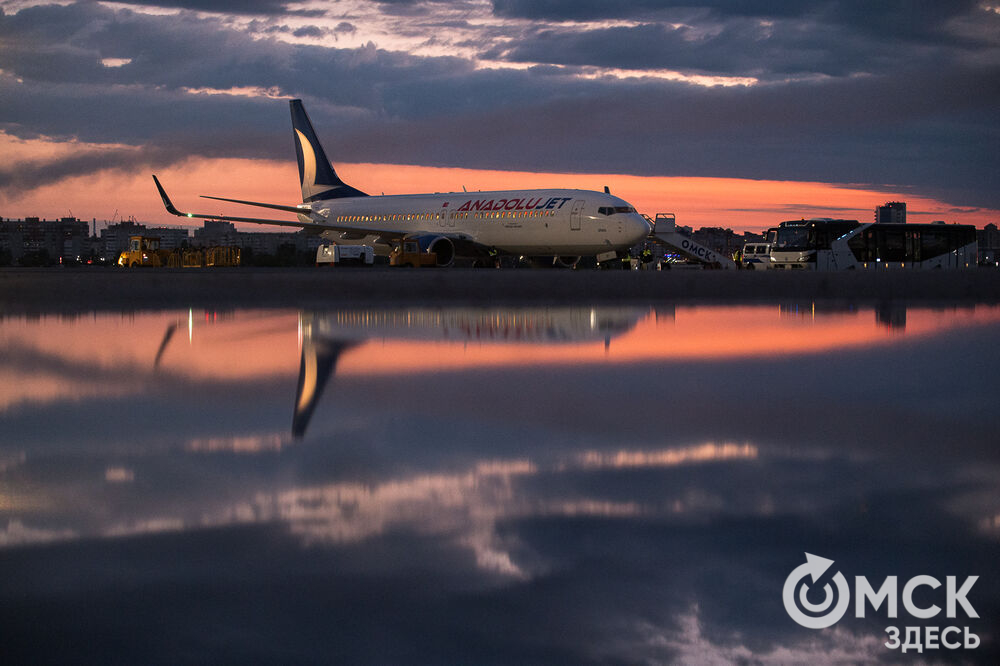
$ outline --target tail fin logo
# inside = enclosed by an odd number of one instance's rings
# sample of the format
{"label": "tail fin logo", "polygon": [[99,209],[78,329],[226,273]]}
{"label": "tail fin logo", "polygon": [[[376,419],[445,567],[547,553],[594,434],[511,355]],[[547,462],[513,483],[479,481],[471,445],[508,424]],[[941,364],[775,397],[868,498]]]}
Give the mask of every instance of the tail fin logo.
{"label": "tail fin logo", "polygon": [[300,130],[296,128],[295,133],[301,149],[303,162],[301,187],[305,199],[319,192],[316,181],[317,164],[315,153],[309,140]]}

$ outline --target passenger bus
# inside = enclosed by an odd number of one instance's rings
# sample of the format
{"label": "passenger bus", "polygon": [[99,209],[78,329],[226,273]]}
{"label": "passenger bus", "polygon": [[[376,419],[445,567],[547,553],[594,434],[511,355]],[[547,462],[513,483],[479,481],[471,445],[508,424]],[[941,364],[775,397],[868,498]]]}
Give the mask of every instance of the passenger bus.
{"label": "passenger bus", "polygon": [[772,267],[778,269],[800,269],[829,271],[859,269],[866,270],[952,268],[968,268],[977,266],[977,244],[975,226],[939,223],[917,224],[860,223],[856,220],[824,219],[782,222],[775,231],[770,256]]}

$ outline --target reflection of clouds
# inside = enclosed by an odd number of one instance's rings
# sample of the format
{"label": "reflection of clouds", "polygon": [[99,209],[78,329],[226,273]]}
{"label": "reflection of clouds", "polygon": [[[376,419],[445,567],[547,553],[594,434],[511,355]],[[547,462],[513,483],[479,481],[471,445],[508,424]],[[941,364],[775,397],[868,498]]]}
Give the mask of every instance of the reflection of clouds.
{"label": "reflection of clouds", "polygon": [[589,451],[546,468],[526,459],[478,462],[470,471],[454,474],[434,474],[370,485],[347,483],[288,490],[271,497],[257,497],[255,513],[283,521],[307,543],[326,542],[355,542],[401,526],[423,533],[456,535],[457,541],[473,550],[478,564],[485,569],[517,576],[527,575],[513,561],[497,533],[496,526],[501,520],[544,516],[625,518],[662,513],[720,510],[724,504],[723,499],[692,490],[665,506],[651,506],[638,500],[618,501],[589,497],[547,499],[514,487],[519,477],[630,467],[663,467],[757,458],[757,448],[751,445],[705,444],[699,446],[645,451],[625,450],[609,453]]}
{"label": "reflection of clouds", "polygon": [[720,642],[705,635],[698,603],[676,615],[677,630],[667,629],[645,622],[639,624],[637,632],[650,661],[659,661],[668,658],[672,663],[689,664],[718,664],[749,663],[772,664],[835,664],[871,662],[885,656],[884,638],[872,633],[854,634],[838,626],[812,636],[801,642],[775,646],[768,652],[756,651],[746,644],[746,637],[735,637],[733,642]]}
{"label": "reflection of clouds", "polygon": [[[509,550],[517,544],[498,534],[496,525],[503,520],[536,517],[589,517],[619,518],[719,511],[725,507],[724,498],[691,487],[668,501],[637,498],[609,499],[583,491],[551,496],[544,488],[532,489],[516,485],[519,479],[542,476],[545,481],[562,475],[641,467],[658,468],[758,458],[757,448],[751,445],[710,444],[654,450],[586,451],[543,466],[527,458],[475,461],[467,469],[453,473],[432,473],[368,484],[351,481],[270,492],[257,491],[253,496],[220,505],[216,498],[204,498],[205,505],[187,518],[150,515],[119,516],[112,525],[96,526],[96,533],[109,537],[220,526],[281,521],[305,543],[354,543],[401,528],[424,534],[445,536],[473,551],[478,565],[486,570],[519,577],[527,575],[513,560]],[[286,442],[284,435],[193,440],[186,445],[188,451],[244,453],[279,451]],[[104,469],[104,482],[120,486],[129,484],[137,478],[134,468],[111,464]],[[46,541],[48,533],[19,526],[17,543],[30,543],[35,536]],[[5,510],[26,510],[25,498],[15,506],[12,498],[3,502]]]}
{"label": "reflection of clouds", "polygon": [[272,497],[258,497],[262,515],[271,516],[289,524],[292,531],[307,543],[324,542],[356,542],[396,527],[405,527],[422,533],[458,535],[458,541],[473,550],[479,565],[486,569],[517,576],[523,575],[499,542],[493,527],[498,519],[513,512],[513,507],[522,503],[512,488],[513,479],[518,476],[537,473],[536,467],[527,460],[482,462],[470,471],[456,474],[431,474],[405,480],[395,480],[370,486],[356,483],[344,483],[282,492]]}
{"label": "reflection of clouds", "polygon": [[154,519],[143,520],[129,524],[113,525],[106,529],[102,536],[109,537],[124,537],[145,534],[152,534],[168,532],[178,532],[182,531],[187,527],[184,520],[179,518],[152,518]]}
{"label": "reflection of clouds", "polygon": [[1000,538],[1000,513],[989,517],[986,517],[980,520],[979,525],[982,531],[995,538]]}
{"label": "reflection of clouds", "polygon": [[105,480],[109,483],[132,483],[135,479],[135,474],[133,470],[129,468],[118,466],[114,466],[112,467],[108,467],[105,471]]}
{"label": "reflection of clouds", "polygon": [[89,378],[76,378],[53,371],[21,371],[10,368],[0,368],[0,386],[8,387],[0,392],[0,412],[14,409],[27,405],[60,401],[80,401],[97,398],[108,399],[132,394],[143,389],[143,382],[134,380],[122,382],[116,379],[103,377],[96,373]]}
{"label": "reflection of clouds", "polygon": [[4,454],[0,453],[0,473],[2,473],[15,468],[24,463],[26,459],[26,454],[24,451],[14,452],[15,453]]}
{"label": "reflection of clouds", "polygon": [[3,483],[0,487],[0,511],[11,513],[18,513],[37,512],[50,508],[50,501],[41,493],[37,487],[15,485],[11,483]]}
{"label": "reflection of clouds", "polygon": [[[212,485],[186,505],[130,504],[136,495],[119,495],[128,517],[116,512],[94,533],[126,542],[83,548],[103,564],[104,552],[140,552],[154,582],[168,575],[166,613],[180,615],[192,600],[178,601],[172,584],[203,586],[205,579],[232,581],[235,599],[276,593],[310,609],[349,614],[351,631],[400,631],[403,643],[424,646],[426,623],[461,636],[467,622],[477,625],[467,636],[504,635],[516,651],[539,642],[566,650],[565,663],[614,656],[627,663],[855,663],[880,658],[881,628],[854,622],[818,634],[795,626],[780,607],[780,582],[789,570],[782,560],[819,536],[833,550],[853,553],[853,571],[870,571],[856,542],[874,544],[879,558],[909,551],[923,568],[929,562],[923,528],[935,531],[935,492],[915,504],[908,488],[895,497],[905,512],[920,516],[921,528],[899,527],[897,509],[884,514],[885,523],[860,517],[848,528],[838,524],[844,499],[884,490],[885,477],[877,474],[858,487],[855,474],[871,468],[862,462],[776,450],[753,444],[705,443],[687,447],[600,449],[480,459],[424,473],[400,472],[366,484],[349,472],[341,482],[299,481],[300,487],[269,489],[270,478],[227,488],[204,465],[224,457],[241,472],[261,461],[244,455],[183,457]],[[85,529],[43,530],[17,523],[0,546],[86,538]],[[949,567],[969,546],[950,535],[941,548]],[[762,488],[780,516],[755,511],[747,499]],[[356,656],[371,646],[333,632],[325,640],[351,645]],[[306,442],[272,457],[309,455]],[[364,606],[372,599],[393,599],[392,607]],[[812,494],[828,494],[825,507],[807,500]],[[111,575],[101,592],[117,589],[118,579]],[[954,482],[946,470],[939,482],[946,489]],[[152,466],[136,470],[146,485]],[[281,536],[270,529],[275,523],[285,528]],[[171,494],[184,495],[185,489],[171,486]],[[878,547],[888,535],[893,548]],[[310,471],[296,466],[298,479]],[[219,615],[233,616],[223,603]],[[359,602],[368,616],[358,618]],[[67,546],[68,558],[80,552]]]}
{"label": "reflection of clouds", "polygon": [[186,451],[205,453],[230,452],[240,454],[253,454],[271,451],[280,451],[292,443],[291,437],[282,433],[266,433],[264,434],[251,434],[247,435],[203,438],[195,438],[188,441],[184,447]]}
{"label": "reflection of clouds", "polygon": [[50,542],[75,538],[79,535],[71,529],[50,529],[26,527],[20,520],[9,520],[6,528],[0,529],[0,547],[7,547]]}
{"label": "reflection of clouds", "polygon": [[971,489],[966,488],[946,503],[948,511],[960,521],[974,526],[981,534],[996,540],[1000,540],[1000,485],[997,481],[1000,476],[992,466],[984,466],[968,475],[967,483],[971,485]]}
{"label": "reflection of clouds", "polygon": [[749,444],[738,445],[729,443],[720,445],[708,443],[699,446],[680,449],[668,449],[656,451],[620,451],[612,453],[589,451],[580,455],[580,462],[584,468],[664,467],[696,462],[737,459],[752,459],[758,456],[757,447]]}

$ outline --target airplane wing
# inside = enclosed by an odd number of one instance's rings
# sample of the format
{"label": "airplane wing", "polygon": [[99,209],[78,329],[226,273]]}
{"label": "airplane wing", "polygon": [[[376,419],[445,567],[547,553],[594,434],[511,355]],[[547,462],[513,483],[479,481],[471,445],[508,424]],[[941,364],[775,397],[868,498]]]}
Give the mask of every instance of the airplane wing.
{"label": "airplane wing", "polygon": [[[157,177],[153,174],[153,179],[167,212],[179,217],[287,226],[324,231],[329,230],[343,233],[346,238],[359,239],[371,236],[379,237],[377,242],[390,242],[414,235],[414,231],[406,231],[397,229],[375,228],[371,226],[332,224],[324,220],[313,220],[309,222],[298,220],[241,217],[224,215],[182,212],[175,207]],[[312,210],[307,207],[288,206],[214,197],[206,197],[230,202],[258,206],[311,216]],[[464,241],[465,237],[459,234],[453,234],[454,238]]]}

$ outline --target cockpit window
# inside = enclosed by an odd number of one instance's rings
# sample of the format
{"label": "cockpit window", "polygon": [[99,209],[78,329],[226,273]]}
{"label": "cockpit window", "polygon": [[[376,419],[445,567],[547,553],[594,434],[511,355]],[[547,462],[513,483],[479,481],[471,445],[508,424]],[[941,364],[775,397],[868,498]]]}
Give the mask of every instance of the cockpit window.
{"label": "cockpit window", "polygon": [[600,214],[609,216],[613,214],[620,213],[637,213],[636,209],[630,206],[621,206],[617,207],[598,207],[598,213]]}

